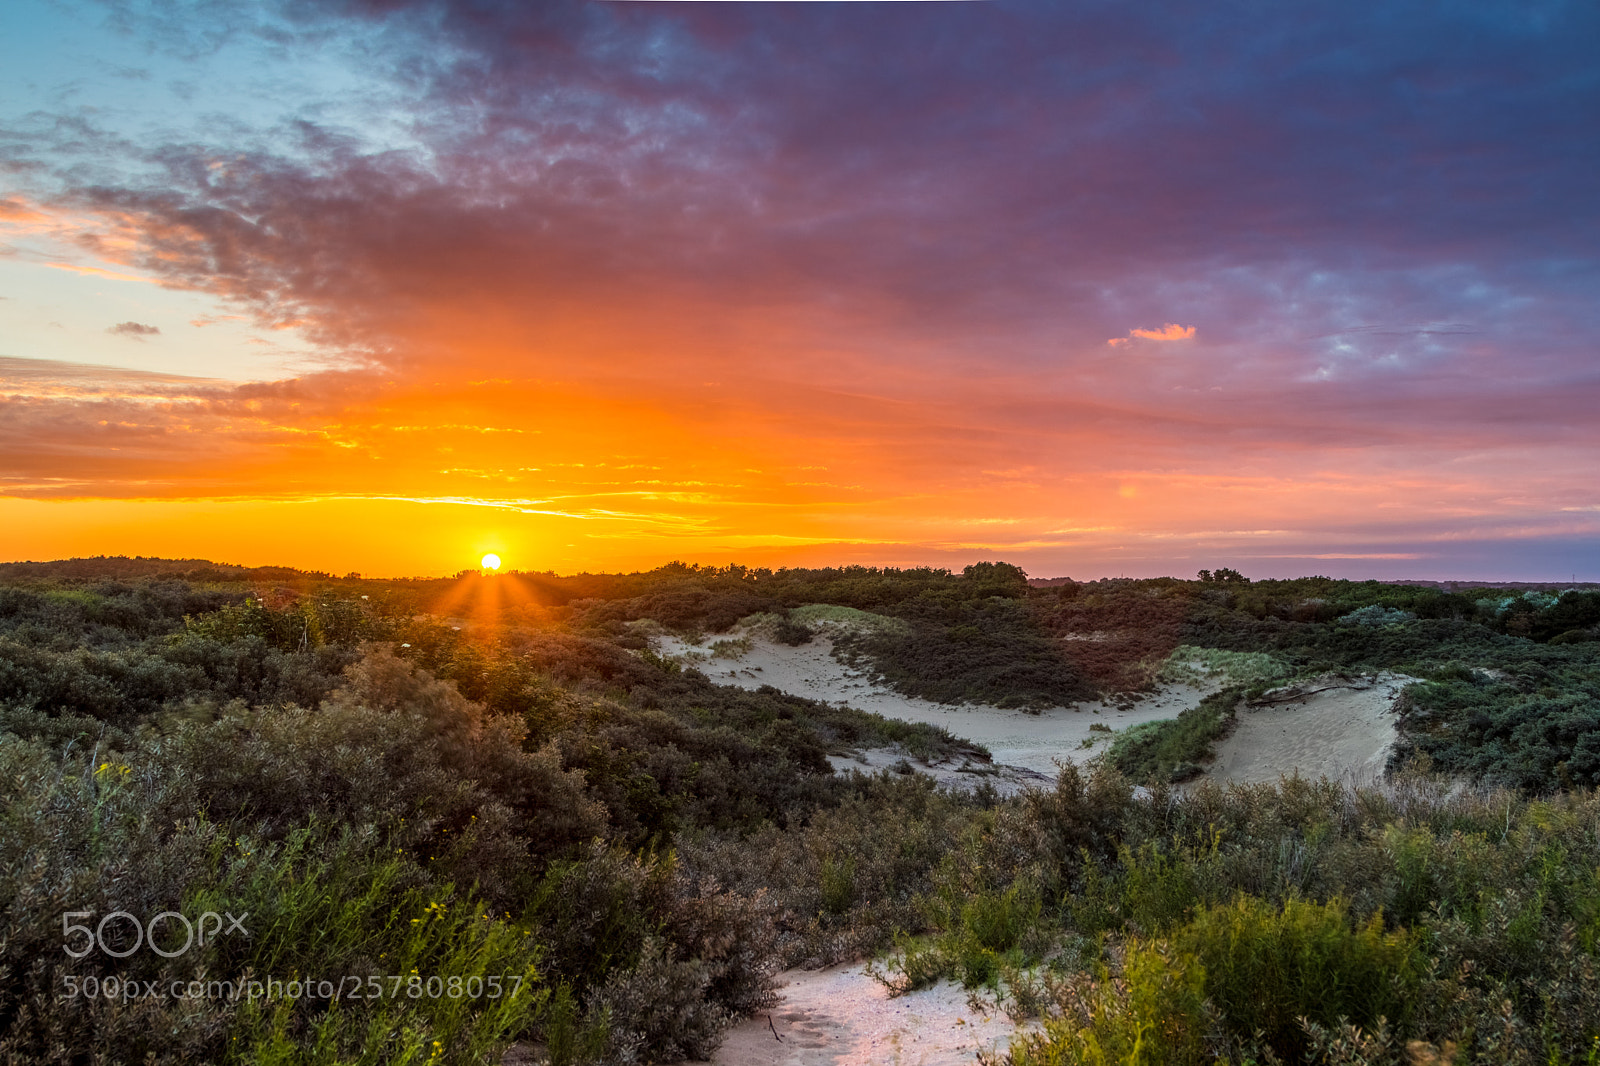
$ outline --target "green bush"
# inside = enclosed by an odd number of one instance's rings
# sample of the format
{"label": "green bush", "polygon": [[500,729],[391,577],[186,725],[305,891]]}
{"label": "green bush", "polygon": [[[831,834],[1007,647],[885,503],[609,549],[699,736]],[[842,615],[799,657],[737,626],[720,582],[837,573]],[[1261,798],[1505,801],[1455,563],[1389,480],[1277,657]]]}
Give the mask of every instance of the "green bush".
{"label": "green bush", "polygon": [[1035,888],[1020,880],[1000,893],[986,892],[977,894],[962,905],[960,913],[962,933],[977,946],[991,952],[1005,952],[1017,946],[1024,934],[1039,918],[1041,903]]}
{"label": "green bush", "polygon": [[855,884],[856,862],[853,856],[840,859],[829,856],[823,858],[820,870],[820,887],[822,908],[828,915],[839,916],[848,912],[855,900]]}
{"label": "green bush", "polygon": [[1208,1053],[1207,1040],[1213,1025],[1203,991],[1205,971],[1194,958],[1175,953],[1164,944],[1129,943],[1119,975],[1102,966],[1097,981],[1084,976],[1065,984],[1058,1004],[1061,1014],[1046,1021],[1043,1033],[1024,1035],[1011,1043],[1009,1066],[1184,1066],[1215,1061]]}
{"label": "green bush", "polygon": [[[531,1025],[544,995],[537,964],[542,951],[526,931],[390,847],[372,827],[307,822],[274,841],[193,813],[176,821],[158,814],[194,801],[190,783],[145,751],[110,757],[97,764],[77,757],[58,763],[47,752],[14,738],[0,738],[0,764],[7,770],[0,809],[0,919],[6,934],[0,961],[0,1054],[32,1062],[75,1062],[87,1054],[109,1061],[287,1062],[305,1054],[320,1062],[399,1061],[480,1062]],[[120,911],[142,918],[169,911],[194,918],[207,911],[244,916],[249,937],[219,936],[170,958],[138,949],[123,922],[109,927],[109,948],[134,952],[124,960],[93,951],[79,959],[63,954],[63,912],[89,912],[92,919]],[[376,978],[391,994],[331,1006],[322,993],[272,996],[269,979],[284,985],[303,977],[323,981]],[[223,991],[205,998],[69,996],[65,990],[91,982],[170,988],[174,982],[224,982]],[[435,996],[393,995],[390,977],[412,974],[462,980]],[[505,996],[467,995],[465,982],[493,976],[505,983]]]}
{"label": "green bush", "polygon": [[1145,722],[1126,730],[1114,739],[1108,757],[1111,763],[1131,780],[1177,782],[1197,776],[1202,772],[1201,765],[1213,759],[1212,746],[1227,735],[1234,723],[1235,707],[1244,693],[1240,687],[1234,686],[1205,697],[1198,706],[1185,710],[1172,720]]}
{"label": "green bush", "polygon": [[1266,901],[1241,896],[1231,903],[1202,910],[1172,938],[1179,951],[1196,957],[1205,973],[1204,988],[1237,1038],[1262,1041],[1286,1061],[1300,1061],[1307,1047],[1301,1017],[1329,1026],[1346,1020],[1369,1030],[1383,1020],[1403,1029],[1411,1017],[1422,970],[1415,936],[1402,931],[1385,933],[1380,914],[1352,927],[1345,903],[1334,899],[1322,904],[1289,898],[1280,907]]}

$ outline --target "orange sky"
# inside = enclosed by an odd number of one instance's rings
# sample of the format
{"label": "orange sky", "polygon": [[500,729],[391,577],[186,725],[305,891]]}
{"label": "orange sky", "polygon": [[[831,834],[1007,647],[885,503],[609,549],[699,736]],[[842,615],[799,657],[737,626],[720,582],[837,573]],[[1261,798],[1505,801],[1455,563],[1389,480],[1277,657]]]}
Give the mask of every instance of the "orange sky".
{"label": "orange sky", "polygon": [[1571,151],[1595,102],[1560,71],[1587,68],[1570,29],[1462,25],[1418,9],[1383,30],[1390,51],[1348,48],[1372,29],[1346,8],[1292,34],[1196,19],[1213,46],[1191,50],[1174,20],[1128,12],[1083,16],[1024,4],[767,11],[763,5],[504,5],[466,11],[431,1],[353,16],[243,4],[227,35],[126,16],[80,27],[40,4],[10,40],[16,111],[0,136],[0,559],[136,553],[393,575],[451,573],[496,550],[510,569],[647,568],[665,562],[948,564],[1003,557],[1039,575],[1180,574],[1226,564],[1253,575],[1559,578],[1600,564],[1595,280],[1591,167]]}

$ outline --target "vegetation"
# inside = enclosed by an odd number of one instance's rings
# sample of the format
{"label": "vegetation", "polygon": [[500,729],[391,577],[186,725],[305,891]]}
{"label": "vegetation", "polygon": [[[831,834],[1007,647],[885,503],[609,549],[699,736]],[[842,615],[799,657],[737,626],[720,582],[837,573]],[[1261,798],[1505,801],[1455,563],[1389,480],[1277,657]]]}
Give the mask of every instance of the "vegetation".
{"label": "vegetation", "polygon": [[[1181,796],[1162,788],[1141,796],[1109,767],[1085,773],[1068,766],[1054,790],[974,814],[933,877],[922,908],[931,931],[890,956],[882,977],[896,991],[948,976],[986,989],[991,1003],[1017,1017],[1044,1016],[1043,1032],[1018,1039],[1006,1061],[1013,1064],[1129,1062],[1589,1062],[1600,1034],[1600,801],[1592,791],[1536,801],[1510,791],[1468,791],[1413,771],[1381,789],[1351,791],[1327,781],[1222,788],[1205,781]],[[1019,900],[1032,900],[1015,928],[993,916],[1017,912]],[[971,902],[957,911],[943,905],[953,895]]]}
{"label": "vegetation", "polygon": [[[0,566],[0,1060],[20,1063],[157,1062],[484,1063],[517,1040],[549,1062],[663,1062],[709,1054],[733,1019],[770,1005],[778,969],[878,956],[881,978],[898,992],[947,976],[1044,1029],[1012,1049],[1011,1062],[1593,1062],[1600,1053],[1600,710],[1600,595],[1588,590],[1456,591],[1335,581],[1251,582],[1224,568],[1200,579],[1033,585],[1005,563],[944,570],[665,568],[642,575],[460,575],[452,581],[380,581],[203,563],[103,559]],[[1097,694],[1132,699],[1162,677],[1224,686],[1179,720],[1123,734],[1096,769],[1065,768],[1054,788],[1013,797],[939,790],[922,775],[834,775],[827,756],[894,744],[914,758],[988,754],[944,732],[782,693],[724,687],[651,651],[649,634],[712,635],[742,629],[798,645],[818,639],[907,693],[1036,709]],[[1400,757],[1415,762],[1382,788],[1356,792],[1306,780],[1227,790],[1203,781],[1177,793],[1251,689],[1328,671],[1405,671]],[[180,921],[239,915],[249,936],[210,934],[184,948]]]}
{"label": "vegetation", "polygon": [[1212,745],[1231,729],[1237,705],[1243,695],[1242,688],[1231,686],[1206,697],[1195,707],[1183,711],[1175,719],[1147,722],[1132,727],[1117,736],[1108,755],[1113,765],[1134,780],[1156,780],[1173,783],[1189,780],[1203,773],[1202,763],[1209,757]]}
{"label": "vegetation", "polygon": [[1450,663],[1432,672],[1429,682],[1408,687],[1400,707],[1407,740],[1403,751],[1425,754],[1442,771],[1535,791],[1580,784],[1591,788],[1600,783],[1600,670],[1592,650],[1572,654],[1570,645],[1555,650],[1566,654],[1543,661],[1532,655],[1497,660],[1511,669],[1488,670]]}

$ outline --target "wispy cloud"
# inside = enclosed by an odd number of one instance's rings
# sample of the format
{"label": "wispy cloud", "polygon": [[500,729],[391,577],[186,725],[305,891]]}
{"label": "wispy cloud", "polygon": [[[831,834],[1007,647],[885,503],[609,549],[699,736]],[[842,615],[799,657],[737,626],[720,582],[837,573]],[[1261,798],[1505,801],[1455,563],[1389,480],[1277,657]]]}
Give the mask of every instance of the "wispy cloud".
{"label": "wispy cloud", "polygon": [[125,321],[106,329],[107,333],[141,341],[148,337],[160,335],[161,331],[159,327],[132,321]]}
{"label": "wispy cloud", "polygon": [[13,230],[40,225],[48,221],[48,217],[19,198],[12,197],[8,198],[0,198],[0,223]]}

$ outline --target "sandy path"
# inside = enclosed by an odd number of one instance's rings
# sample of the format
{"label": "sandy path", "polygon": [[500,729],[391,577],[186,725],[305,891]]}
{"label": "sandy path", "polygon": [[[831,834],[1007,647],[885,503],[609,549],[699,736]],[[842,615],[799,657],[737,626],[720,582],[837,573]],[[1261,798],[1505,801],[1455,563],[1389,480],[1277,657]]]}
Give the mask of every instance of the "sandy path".
{"label": "sandy path", "polygon": [[1324,687],[1314,682],[1283,690],[1266,694],[1278,701],[1241,708],[1233,734],[1215,747],[1216,760],[1207,768],[1210,778],[1245,783],[1274,782],[1281,776],[1297,772],[1306,777],[1326,777],[1352,785],[1371,785],[1381,776],[1396,736],[1395,699],[1403,686],[1417,679],[1385,672],[1369,682],[1354,682]]}
{"label": "sandy path", "polygon": [[[831,641],[824,636],[796,648],[758,637],[752,637],[750,650],[737,657],[690,661],[714,682],[754,689],[767,684],[789,693],[904,720],[940,725],[956,736],[987,746],[997,764],[1022,768],[1054,781],[1057,771],[1055,760],[1083,762],[1103,751],[1112,733],[1090,729],[1096,723],[1118,732],[1141,722],[1174,718],[1185,709],[1196,705],[1210,689],[1174,684],[1124,710],[1105,700],[1031,714],[984,705],[951,706],[900,694],[833,659]],[[675,658],[704,652],[717,638],[710,639],[702,649],[670,637],[657,637],[654,642],[657,652]],[[887,765],[877,753],[870,753],[871,762]]]}
{"label": "sandy path", "polygon": [[966,1066],[976,1061],[978,1051],[1006,1047],[1016,1027],[1002,1014],[973,1013],[967,1002],[967,992],[950,981],[891,1000],[882,985],[864,974],[861,963],[817,971],[789,971],[781,976],[780,1005],[736,1025],[711,1061],[719,1066]]}

